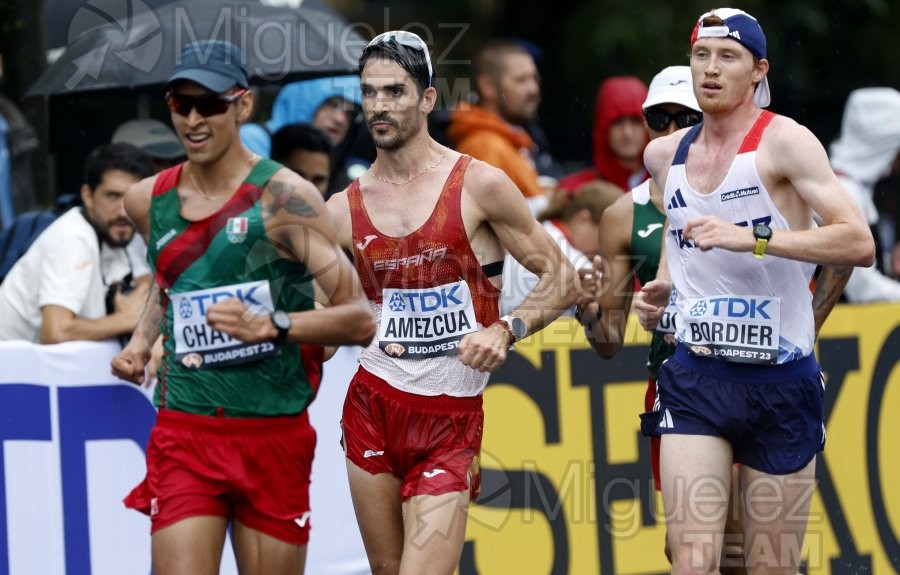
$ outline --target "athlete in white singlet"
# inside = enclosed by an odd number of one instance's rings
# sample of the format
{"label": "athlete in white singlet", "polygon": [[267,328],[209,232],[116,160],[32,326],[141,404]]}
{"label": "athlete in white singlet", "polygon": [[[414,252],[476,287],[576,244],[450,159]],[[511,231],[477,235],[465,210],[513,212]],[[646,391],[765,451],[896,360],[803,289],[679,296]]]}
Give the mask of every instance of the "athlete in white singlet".
{"label": "athlete in white singlet", "polygon": [[[788,118],[761,111],[770,101],[765,36],[756,19],[738,9],[716,9],[700,17],[691,38],[691,66],[694,91],[705,117],[702,125],[653,141],[645,150],[645,164],[663,191],[668,220],[666,252],[657,276],[636,295],[634,305],[644,328],[653,328],[666,307],[674,283],[679,311],[678,349],[660,371],[655,409],[642,415],[644,433],[661,436],[661,480],[674,573],[717,573],[733,461],[740,463],[740,486],[747,506],[743,546],[746,564],[753,573],[797,573],[814,479],[815,455],[824,445],[823,386],[812,349],[815,335],[808,285],[815,264],[835,266],[868,266],[874,259],[874,243],[860,212],[832,173],[824,149],[808,130]],[[824,225],[814,227],[811,212],[819,213]]]}

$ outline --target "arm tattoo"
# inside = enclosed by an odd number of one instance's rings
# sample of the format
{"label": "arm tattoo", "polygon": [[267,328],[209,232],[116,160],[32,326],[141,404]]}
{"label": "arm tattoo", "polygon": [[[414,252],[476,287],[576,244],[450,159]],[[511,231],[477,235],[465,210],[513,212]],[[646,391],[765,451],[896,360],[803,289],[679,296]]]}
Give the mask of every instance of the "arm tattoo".
{"label": "arm tattoo", "polygon": [[824,266],[816,281],[812,304],[817,333],[843,292],[853,270],[851,266]]}
{"label": "arm tattoo", "polygon": [[273,202],[267,207],[265,216],[268,218],[274,217],[275,213],[280,209],[284,209],[290,214],[302,217],[317,217],[318,214],[314,207],[307,202],[304,198],[296,193],[296,188],[290,185],[281,182],[273,181],[267,185],[274,198]]}

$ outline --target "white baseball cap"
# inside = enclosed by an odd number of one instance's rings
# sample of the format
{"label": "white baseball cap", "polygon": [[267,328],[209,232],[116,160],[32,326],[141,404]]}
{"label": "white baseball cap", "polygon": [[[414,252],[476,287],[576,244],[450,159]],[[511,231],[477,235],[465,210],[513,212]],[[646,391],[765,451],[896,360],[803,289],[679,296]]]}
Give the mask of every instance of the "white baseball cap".
{"label": "white baseball cap", "polygon": [[699,112],[701,111],[693,90],[692,77],[690,67],[686,66],[669,66],[658,73],[652,80],[648,89],[648,95],[642,106],[644,110],[657,105],[669,103],[680,105]]}

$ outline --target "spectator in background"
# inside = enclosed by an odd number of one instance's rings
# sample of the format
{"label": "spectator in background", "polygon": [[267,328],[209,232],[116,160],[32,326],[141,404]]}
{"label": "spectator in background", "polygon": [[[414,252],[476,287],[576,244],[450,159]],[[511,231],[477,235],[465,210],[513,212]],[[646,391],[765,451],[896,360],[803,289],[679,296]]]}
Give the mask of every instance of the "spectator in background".
{"label": "spectator in background", "polygon": [[[120,124],[112,135],[111,142],[129,144],[142,150],[150,157],[156,173],[185,161],[187,157],[184,148],[173,130],[163,122],[153,119],[133,119]],[[147,255],[147,247],[140,234],[134,234],[126,249],[132,261],[140,261],[142,267]],[[161,348],[156,348],[155,360],[162,351]]]}
{"label": "spectator in background", "polygon": [[153,119],[137,119],[124,122],[114,132],[111,139],[112,143],[127,143],[139,148],[149,155],[154,163],[155,171],[158,172],[182,162],[186,159],[186,154],[174,131],[161,121]]}
{"label": "spectator in background", "polygon": [[[538,180],[543,189],[556,189],[559,180],[563,177],[564,173],[561,164],[551,155],[549,139],[536,115],[531,121],[527,122],[522,126],[532,139],[534,143],[531,156],[538,174]],[[544,49],[538,45],[520,38],[513,38],[509,40],[523,47],[531,56],[540,71],[544,58]]]}
{"label": "spectator in background", "polygon": [[[31,160],[32,155],[40,146],[35,130],[27,121],[24,115],[14,102],[0,94],[0,228],[6,228],[12,224],[16,215],[34,209],[36,205],[36,201]],[[0,85],[3,81],[3,69],[2,54],[0,54]]]}
{"label": "spectator in background", "polygon": [[[596,181],[586,184],[573,194],[562,190],[553,194],[548,206],[536,217],[577,270],[591,269],[591,259],[598,254],[600,234],[600,221],[605,209],[621,197],[621,191],[607,182]],[[525,299],[538,283],[539,278],[528,270],[508,253],[504,262],[500,311],[501,315],[507,315],[521,306]],[[570,317],[575,311],[574,305],[562,315]],[[546,254],[530,254],[524,262],[533,257],[546,257]]]}
{"label": "spectator in background", "polygon": [[896,258],[900,262],[900,208],[900,155],[899,153],[890,169],[890,175],[880,180],[874,188],[874,195],[879,213],[878,234],[883,246],[884,265],[883,272],[892,277],[898,277],[897,271],[892,268],[892,260]]}
{"label": "spectator in background", "polygon": [[890,174],[900,151],[900,92],[892,88],[865,88],[852,91],[845,106],[840,137],[830,145],[830,162],[842,186],[848,190],[856,201],[873,232],[879,254],[873,266],[854,269],[844,291],[845,298],[852,303],[900,300],[900,283],[881,273],[878,266],[883,263],[881,251],[890,252],[892,245],[884,246],[879,245],[878,223],[879,215],[874,202],[874,187],[879,180]]}
{"label": "spectator in background", "polygon": [[359,151],[366,146],[359,142],[360,138],[370,140],[358,121],[361,98],[358,74],[335,77],[327,77],[291,83],[282,88],[274,102],[270,118],[264,125],[248,123],[241,126],[240,133],[242,144],[253,152],[265,157],[270,157],[272,143],[271,136],[286,124],[309,123],[322,131],[330,138],[333,148],[331,162],[332,169],[330,177],[329,195],[344,188],[370,166],[375,152]]}
{"label": "spectator in background", "polygon": [[900,243],[897,243],[894,247],[891,252],[889,264],[889,269],[892,276],[896,279],[900,280]]}
{"label": "spectator in background", "polygon": [[[89,155],[86,163],[84,184],[81,189],[82,207],[72,208],[48,227],[12,268],[0,287],[0,340],[24,340],[43,343],[55,343],[74,340],[102,340],[129,333],[134,329],[145,303],[150,279],[146,262],[133,260],[126,249],[134,234],[134,227],[124,212],[123,197],[129,186],[154,173],[152,161],[144,152],[130,145],[119,143],[100,146]],[[123,294],[119,286],[130,281],[128,276],[141,277],[131,294]],[[112,309],[107,308],[107,296],[112,297]]]}
{"label": "spectator in background", "polygon": [[473,74],[474,88],[478,98],[478,103],[462,103],[451,115],[447,135],[457,151],[472,156],[504,171],[516,185],[528,201],[534,214],[547,205],[548,199],[538,180],[538,174],[531,157],[535,145],[524,126],[535,119],[541,99],[539,74],[533,58],[521,45],[511,41],[493,40],[480,49],[473,60]]}
{"label": "spectator in background", "polygon": [[649,177],[643,165],[643,151],[648,141],[648,137],[644,127],[642,105],[647,95],[647,86],[639,79],[632,76],[610,78],[604,81],[597,92],[592,139],[593,143],[593,166],[564,178],[560,182],[560,187],[569,190],[574,190],[584,183],[595,180],[606,180],[617,186],[625,193]]}
{"label": "spectator in background", "polygon": [[[655,278],[660,259],[666,218],[663,202],[663,192],[653,179],[647,179],[615,202],[604,214],[599,244],[602,261],[598,258],[593,262],[598,275],[602,274],[602,289],[599,300],[600,311],[589,307],[583,317],[588,341],[599,355],[609,360],[622,349],[628,315],[632,305],[634,277],[641,286]],[[691,71],[688,66],[670,66],[658,73],[651,82],[647,98],[643,105],[648,136],[653,140],[700,123],[703,118],[693,90]],[[668,308],[661,324],[652,333],[650,356],[647,363],[650,374],[645,410],[650,410],[656,393],[656,377],[661,365],[675,351],[674,304]],[[659,438],[652,438],[651,460],[656,489],[659,490]]]}
{"label": "spectator in background", "polygon": [[326,197],[329,186],[330,172],[330,156],[332,149],[332,143],[328,136],[317,128],[309,124],[296,123],[285,125],[273,134],[271,148],[271,159],[275,160],[310,182]]}

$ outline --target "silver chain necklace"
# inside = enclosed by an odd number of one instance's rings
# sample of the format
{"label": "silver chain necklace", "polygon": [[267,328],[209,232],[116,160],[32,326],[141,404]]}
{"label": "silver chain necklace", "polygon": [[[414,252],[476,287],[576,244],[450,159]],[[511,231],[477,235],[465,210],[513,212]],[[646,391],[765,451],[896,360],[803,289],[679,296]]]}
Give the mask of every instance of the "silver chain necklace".
{"label": "silver chain necklace", "polygon": [[394,181],[383,178],[377,175],[375,171],[375,166],[377,161],[370,167],[370,171],[375,178],[380,181],[391,185],[398,186],[405,185],[441,164],[445,156],[447,148],[445,146],[438,160],[433,164],[425,168],[414,174],[405,180],[401,181]]}

